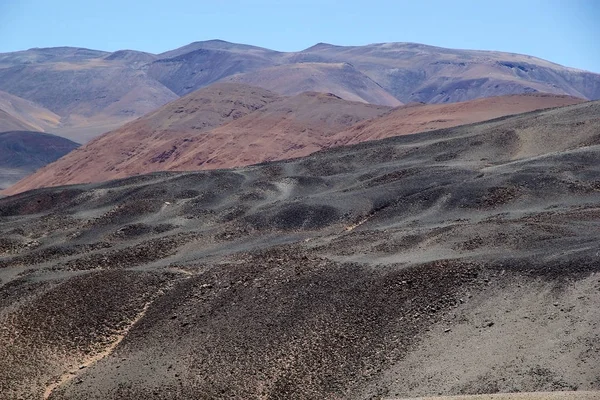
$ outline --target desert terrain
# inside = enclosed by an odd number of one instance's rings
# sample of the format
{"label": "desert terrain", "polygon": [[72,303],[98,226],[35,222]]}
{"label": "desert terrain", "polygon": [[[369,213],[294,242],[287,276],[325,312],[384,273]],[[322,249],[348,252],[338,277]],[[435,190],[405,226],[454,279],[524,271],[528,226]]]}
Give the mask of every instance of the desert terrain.
{"label": "desert terrain", "polygon": [[600,394],[597,392],[585,392],[579,391],[575,392],[569,391],[562,391],[560,392],[548,392],[526,393],[503,394],[483,395],[461,396],[447,396],[423,397],[416,399],[403,399],[406,400],[522,400],[589,400],[596,400]]}
{"label": "desert terrain", "polygon": [[[600,191],[600,102],[586,102],[464,125],[321,150],[305,157],[235,168],[190,172],[158,172],[111,181],[38,189],[0,199],[0,399],[202,399],[225,398],[264,399],[370,399],[479,395],[479,399],[560,398],[561,394],[533,394],[563,391],[562,398],[598,398],[600,366],[600,273],[598,231]],[[493,397],[480,395],[520,392],[532,394]]]}

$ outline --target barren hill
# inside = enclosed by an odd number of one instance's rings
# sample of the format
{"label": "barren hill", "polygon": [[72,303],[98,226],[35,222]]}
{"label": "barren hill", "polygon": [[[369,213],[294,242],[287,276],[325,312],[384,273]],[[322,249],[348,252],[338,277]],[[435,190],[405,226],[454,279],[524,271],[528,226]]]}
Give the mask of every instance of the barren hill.
{"label": "barren hill", "polygon": [[422,104],[413,104],[398,108],[383,117],[358,124],[332,137],[327,146],[332,146],[354,144],[369,140],[383,139],[388,137],[427,131],[484,121],[507,115],[522,113],[535,110],[558,107],[582,103],[583,99],[567,96],[540,94],[529,94],[527,95],[513,95],[492,97],[457,103],[428,105]]}
{"label": "barren hill", "polygon": [[163,146],[170,149],[174,143],[187,142],[205,131],[248,114],[279,98],[269,91],[240,84],[222,83],[192,93],[166,105],[162,108],[107,134],[95,139],[52,166],[39,171],[38,175],[31,178],[31,182],[22,184],[46,185],[43,183],[47,178],[57,185],[73,182],[97,181],[155,171],[161,168],[160,159]]}
{"label": "barren hill", "polygon": [[585,392],[585,398],[599,397],[600,264],[598,260],[600,211],[600,101],[506,117],[486,122],[329,149],[307,157],[228,170],[156,173],[109,182],[34,190],[0,200],[0,398],[99,399],[195,399],[210,398],[325,399],[412,398],[421,396],[532,392]]}
{"label": "barren hill", "polygon": [[381,43],[362,46],[338,46],[322,43],[293,55],[292,60],[307,62],[348,62],[375,81],[397,98],[406,103],[413,102],[438,103],[464,101],[483,97],[538,92],[569,95],[592,100],[600,98],[600,75],[562,66],[532,56],[492,51],[449,49],[413,43]]}
{"label": "barren hill", "polygon": [[294,95],[304,92],[310,91],[328,93],[333,93],[346,100],[391,106],[398,106],[402,103],[365,75],[347,63],[297,63],[265,68],[256,71],[231,76],[227,81],[244,83],[265,88],[284,95]]}
{"label": "barren hill", "polygon": [[[583,100],[562,96],[514,96],[440,106],[414,106],[402,107],[388,114],[389,108],[342,100],[334,95],[308,93],[275,101],[278,97],[264,90],[238,84],[219,84],[201,90],[168,105],[162,109],[116,131],[108,133],[6,190],[4,194],[12,194],[39,187],[99,181],[136,175],[155,171],[212,169],[236,167],[267,161],[304,156],[327,147],[469,123],[521,112],[577,103]],[[207,117],[205,100],[199,101],[203,113],[194,113],[198,106],[192,106],[184,99],[223,99],[227,113],[232,112],[231,104],[238,95],[242,104],[249,100],[244,97],[248,90],[261,96],[258,104],[247,110],[249,115],[219,127],[226,120],[218,119],[213,122]],[[273,103],[257,111],[250,112],[269,102]],[[197,131],[215,127],[199,135]],[[221,87],[229,88],[227,92],[220,91]],[[231,90],[240,87],[243,93]]]}
{"label": "barren hill", "polygon": [[22,131],[10,131],[8,132],[0,132],[0,189],[7,188],[21,179],[47,164],[56,160],[78,147],[79,145],[71,141],[61,137],[46,133]]}
{"label": "barren hill", "polygon": [[282,99],[244,117],[216,128],[203,135],[194,137],[186,143],[178,143],[175,153],[161,160],[164,164],[158,170],[180,170],[191,171],[201,169],[213,169],[237,167],[268,161],[304,156],[323,148],[323,143],[332,135],[360,121],[380,116],[388,112],[391,108],[356,102],[349,102],[331,94],[307,92],[291,97]]}
{"label": "barren hill", "polygon": [[375,117],[389,111],[389,107],[346,101],[333,95],[308,93],[289,98],[282,98],[267,90],[236,83],[219,83],[193,93],[167,105],[163,108],[117,130],[104,135],[10,189],[12,194],[34,186],[53,186],[65,184],[105,180],[164,170],[192,170],[242,165],[309,154],[322,148],[322,142],[334,133],[346,128],[359,121]]}

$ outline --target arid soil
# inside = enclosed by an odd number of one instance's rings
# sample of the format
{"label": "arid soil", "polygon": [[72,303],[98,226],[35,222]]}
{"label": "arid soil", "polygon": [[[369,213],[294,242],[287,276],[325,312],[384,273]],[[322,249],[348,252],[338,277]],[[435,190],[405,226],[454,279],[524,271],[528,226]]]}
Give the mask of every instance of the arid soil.
{"label": "arid soil", "polygon": [[309,92],[291,97],[280,97],[266,90],[241,84],[221,83],[197,91],[113,132],[108,133],[5,190],[3,194],[13,194],[36,188],[78,183],[97,182],[159,171],[189,171],[238,167],[269,161],[300,157],[330,147],[466,124],[523,112],[579,103],[584,100],[568,96],[542,95],[517,95],[483,99],[447,105],[411,105],[390,111],[389,107],[346,101],[334,95]]}
{"label": "arid soil", "polygon": [[600,390],[600,273],[598,230],[600,215],[600,101],[496,119],[486,122],[325,150],[307,157],[234,169],[186,173],[162,172],[101,183],[34,190],[0,200],[0,399],[51,399],[370,399],[528,392],[583,392],[590,399]]}

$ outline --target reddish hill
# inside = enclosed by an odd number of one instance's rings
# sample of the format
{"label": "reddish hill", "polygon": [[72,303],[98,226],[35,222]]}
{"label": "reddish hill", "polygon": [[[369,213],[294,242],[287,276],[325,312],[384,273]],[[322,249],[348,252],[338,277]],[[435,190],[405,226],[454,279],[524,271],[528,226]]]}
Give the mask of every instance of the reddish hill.
{"label": "reddish hill", "polygon": [[202,132],[241,117],[266,105],[280,97],[268,91],[240,84],[222,83],[199,90],[166,105],[158,110],[97,138],[63,158],[9,189],[8,193],[15,193],[33,188],[66,184],[106,180],[159,170],[159,164],[153,162],[160,153],[156,150],[179,140],[186,141]]}
{"label": "reddish hill", "polygon": [[[39,187],[101,181],[164,170],[186,170],[209,169],[251,164],[264,161],[306,155],[321,149],[328,137],[361,121],[379,116],[389,111],[389,107],[372,105],[359,102],[349,102],[331,94],[305,93],[294,97],[282,98],[266,90],[241,84],[221,83],[200,90],[167,105],[162,108],[115,131],[107,133],[7,190],[7,195]],[[218,129],[208,130],[221,125]]]}
{"label": "reddish hill", "polygon": [[306,92],[293,97],[282,99],[242,118],[212,130],[203,135],[195,137],[178,149],[176,153],[166,161],[162,169],[175,170],[189,170],[227,168],[308,155],[323,148],[329,137],[361,121],[378,117],[390,111],[389,107],[346,101],[332,94]]}
{"label": "reddish hill", "polygon": [[302,156],[329,147],[465,124],[517,113],[578,103],[584,100],[566,96],[542,95],[518,95],[476,100],[462,103],[443,105],[417,105],[401,107],[390,112],[388,107],[346,101],[330,94],[306,93],[287,98],[281,98],[265,90],[238,84],[218,84],[191,94],[116,131],[108,133],[5,190],[4,194],[13,194],[39,187],[108,180],[163,170],[193,170],[227,168]]}
{"label": "reddish hill", "polygon": [[398,108],[387,115],[377,119],[363,122],[335,135],[326,145],[331,146],[349,145],[366,141],[451,127],[483,121],[504,116],[548,108],[560,107],[580,103],[585,101],[579,98],[568,96],[544,94],[522,94],[485,98],[458,103],[444,104],[413,104]]}

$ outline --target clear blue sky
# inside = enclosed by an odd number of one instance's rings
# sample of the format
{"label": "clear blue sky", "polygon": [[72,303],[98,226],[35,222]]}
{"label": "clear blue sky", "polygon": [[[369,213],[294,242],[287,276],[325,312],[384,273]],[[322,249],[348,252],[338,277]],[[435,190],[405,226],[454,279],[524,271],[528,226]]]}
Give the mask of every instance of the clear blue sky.
{"label": "clear blue sky", "polygon": [[119,0],[0,0],[0,52],[16,51],[33,47],[76,46],[105,50],[134,49],[158,53],[200,40],[217,39],[256,45],[282,51],[297,51],[319,42],[343,45],[357,45],[380,42],[415,42],[453,48],[498,50],[532,55],[562,64],[600,73],[600,0],[436,0],[368,0],[318,0],[293,1],[254,0],[203,1],[199,0],[149,0],[141,1]]}

